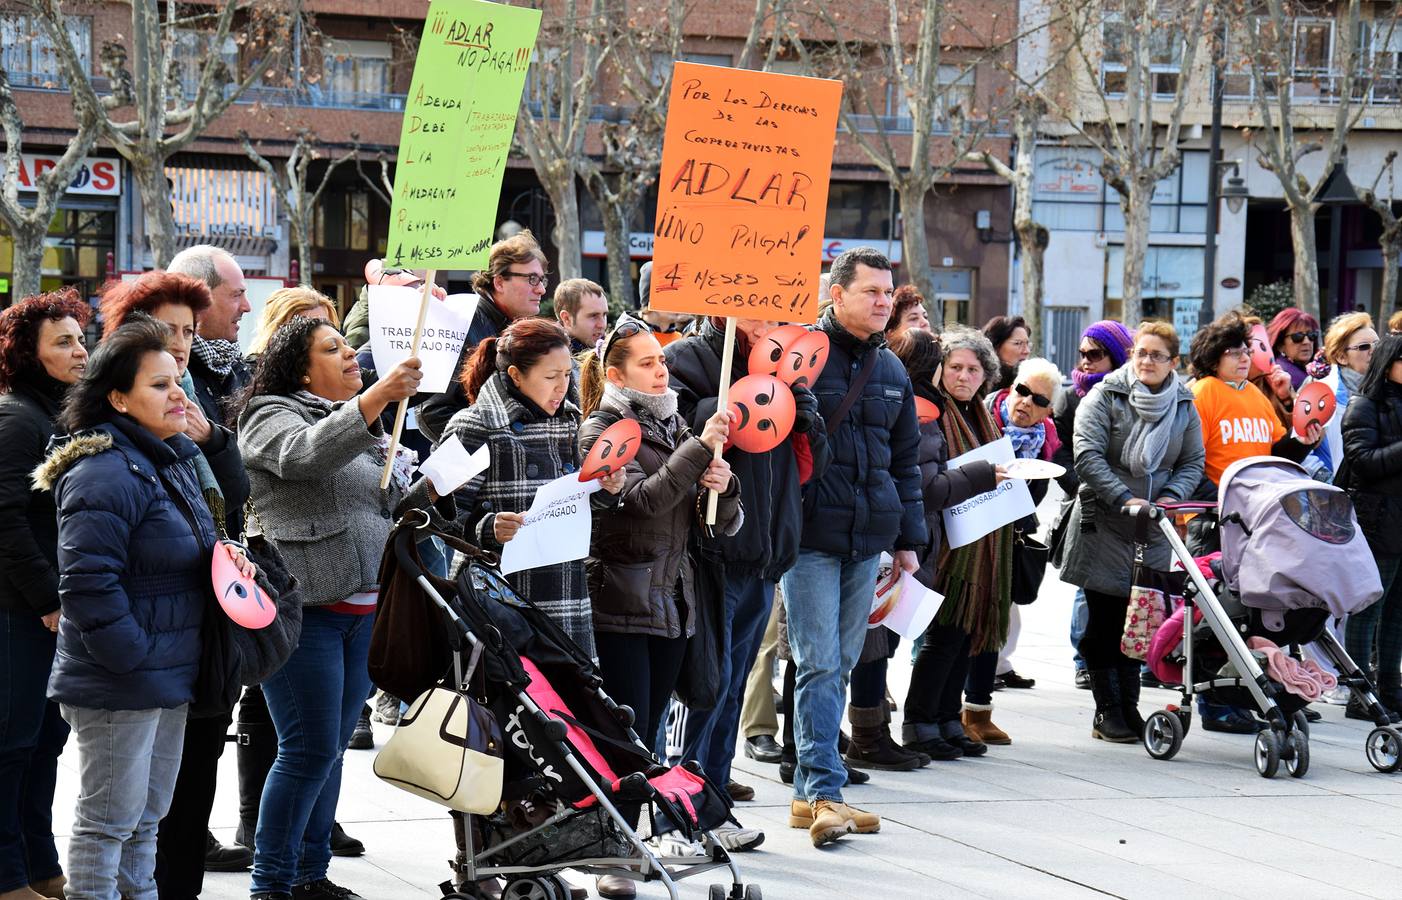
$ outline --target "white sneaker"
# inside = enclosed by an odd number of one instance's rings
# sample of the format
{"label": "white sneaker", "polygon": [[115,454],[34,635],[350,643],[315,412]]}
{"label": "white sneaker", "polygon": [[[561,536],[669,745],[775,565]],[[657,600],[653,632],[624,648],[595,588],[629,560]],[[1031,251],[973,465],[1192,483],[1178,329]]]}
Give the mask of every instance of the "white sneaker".
{"label": "white sneaker", "polygon": [[703,857],[707,855],[700,842],[693,842],[670,834],[648,839],[648,843],[653,847],[658,856],[665,857]]}
{"label": "white sneaker", "polygon": [[755,849],[764,842],[765,835],[761,830],[741,827],[730,824],[724,824],[714,829],[713,833],[718,843],[729,852],[743,852]]}
{"label": "white sneaker", "polygon": [[1351,693],[1350,689],[1345,686],[1342,685],[1332,690],[1323,693],[1321,699],[1328,704],[1344,706],[1348,704]]}

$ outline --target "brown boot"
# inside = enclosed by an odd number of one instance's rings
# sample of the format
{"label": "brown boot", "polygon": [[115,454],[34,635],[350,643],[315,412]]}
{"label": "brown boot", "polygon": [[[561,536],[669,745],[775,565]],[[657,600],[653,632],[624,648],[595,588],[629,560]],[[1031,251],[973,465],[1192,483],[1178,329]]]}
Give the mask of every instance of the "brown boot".
{"label": "brown boot", "polygon": [[966,703],[962,715],[962,724],[965,732],[972,740],[991,745],[1010,745],[1012,741],[1010,736],[991,721],[992,706]]}
{"label": "brown boot", "polygon": [[883,707],[865,708],[848,706],[848,717],[852,725],[852,734],[845,756],[847,762],[859,768],[893,771],[910,771],[921,767],[928,759],[895,743],[890,734],[887,719],[889,715]]}
{"label": "brown boot", "polygon": [[855,832],[857,828],[854,812],[851,808],[840,802],[828,800],[818,800],[811,805],[813,816],[813,823],[809,828],[810,837],[814,846],[818,847]]}
{"label": "brown boot", "polygon": [[[814,822],[814,817],[811,806],[808,802],[800,800],[792,800],[789,821],[789,827],[794,828],[811,829]],[[851,813],[856,833],[863,834],[880,832],[880,815],[848,806],[847,810]]]}

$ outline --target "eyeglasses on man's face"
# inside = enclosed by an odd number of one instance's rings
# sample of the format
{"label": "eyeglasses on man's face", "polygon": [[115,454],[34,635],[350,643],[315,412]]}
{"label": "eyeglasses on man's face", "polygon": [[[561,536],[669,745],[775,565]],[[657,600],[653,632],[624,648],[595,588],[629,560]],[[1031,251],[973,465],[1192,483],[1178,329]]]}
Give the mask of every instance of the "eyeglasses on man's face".
{"label": "eyeglasses on man's face", "polygon": [[508,270],[502,273],[502,277],[510,277],[523,278],[531,287],[547,286],[549,282],[549,275],[545,274],[517,272]]}

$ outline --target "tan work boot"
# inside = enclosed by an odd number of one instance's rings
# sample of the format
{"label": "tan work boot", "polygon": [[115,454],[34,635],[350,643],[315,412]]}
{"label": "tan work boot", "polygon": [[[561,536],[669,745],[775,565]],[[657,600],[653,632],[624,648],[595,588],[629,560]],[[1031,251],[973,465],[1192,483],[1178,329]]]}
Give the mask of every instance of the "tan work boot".
{"label": "tan work boot", "polygon": [[992,706],[966,703],[962,715],[962,727],[970,739],[991,745],[1010,745],[1012,741],[1010,736],[991,721]]}
{"label": "tan work boot", "polygon": [[[865,811],[843,804],[852,815],[856,833],[866,834],[879,832],[881,819],[878,814]],[[788,824],[792,828],[810,829],[814,821],[813,811],[809,803],[801,800],[792,800]]]}

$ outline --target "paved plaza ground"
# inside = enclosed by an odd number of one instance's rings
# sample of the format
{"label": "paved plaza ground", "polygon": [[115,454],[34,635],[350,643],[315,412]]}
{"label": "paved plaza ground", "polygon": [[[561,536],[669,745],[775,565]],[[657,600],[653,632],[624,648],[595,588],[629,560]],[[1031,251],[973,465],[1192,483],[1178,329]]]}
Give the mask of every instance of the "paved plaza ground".
{"label": "paved plaza ground", "polygon": [[[767,900],[815,900],[819,898],[1070,897],[1074,896],[1335,898],[1402,896],[1402,775],[1377,774],[1363,756],[1367,724],[1343,719],[1343,707],[1321,706],[1325,719],[1312,730],[1312,768],[1304,780],[1259,778],[1251,760],[1251,738],[1192,731],[1177,759],[1155,763],[1139,745],[1112,745],[1090,740],[1091,696],[1072,687],[1071,655],[1065,637],[1072,592],[1051,574],[1038,603],[1024,609],[1024,632],[1015,659],[1018,671],[1038,679],[1034,690],[997,692],[994,718],[1015,740],[980,759],[938,763],[912,773],[874,773],[871,784],[848,790],[848,801],[883,815],[881,834],[851,836],[821,851],[811,848],[806,832],[786,828],[789,789],[779,782],[777,767],[739,758],[736,777],[756,787],[757,799],[736,809],[743,823],[765,829],[768,838],[758,851],[737,856],[745,878],[761,885]],[[372,751],[347,751],[339,819],[368,846],[365,858],[332,861],[331,877],[373,900],[435,898],[453,848],[451,825],[439,808],[379,782],[371,772]],[[221,839],[231,840],[236,819],[236,771],[232,749],[223,760],[213,826]],[[67,835],[76,785],[76,753],[64,756],[55,825]],[[246,899],[249,874],[209,874],[203,896],[216,900]],[[892,667],[892,693],[903,698],[909,674],[908,654],[901,651]],[[706,876],[682,886],[682,897],[705,898]],[[1145,690],[1144,710],[1172,699],[1171,692]],[[666,897],[664,889],[645,885],[641,898]],[[390,730],[376,725],[381,743]]]}

